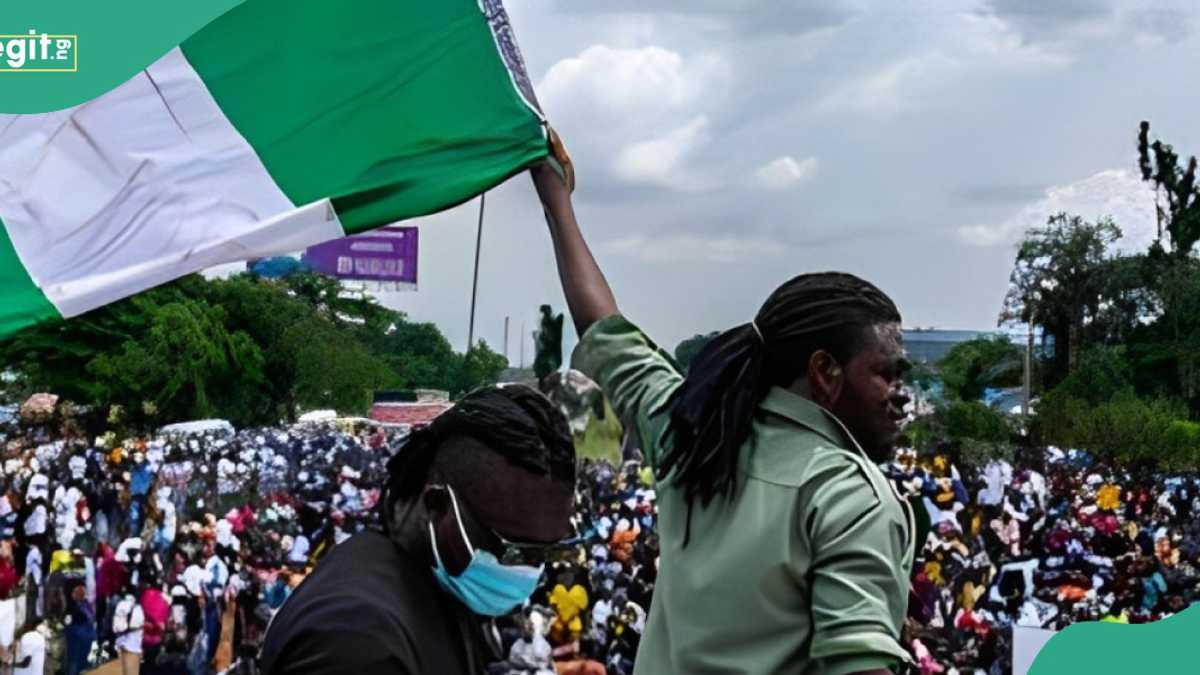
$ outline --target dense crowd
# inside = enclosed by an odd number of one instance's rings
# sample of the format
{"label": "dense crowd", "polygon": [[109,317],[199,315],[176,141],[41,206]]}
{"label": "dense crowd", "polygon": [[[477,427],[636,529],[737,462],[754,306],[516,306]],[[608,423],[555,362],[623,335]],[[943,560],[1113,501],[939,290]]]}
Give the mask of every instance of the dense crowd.
{"label": "dense crowd", "polygon": [[[5,423],[0,508],[0,666],[18,674],[78,673],[115,660],[128,672],[174,673],[255,672],[255,658],[269,619],[324,554],[362,528],[377,526],[375,508],[389,455],[404,444],[401,433],[367,425],[357,430],[315,425],[236,431],[222,429],[119,440],[108,434],[91,440],[36,421],[36,412]],[[1200,581],[1200,480],[1151,474],[1135,475],[1096,463],[1084,454],[1050,449],[960,469],[952,451],[926,456],[903,450],[883,470],[929,517],[927,543],[914,568],[905,640],[924,674],[1010,670],[1012,626],[1059,629],[1080,619],[1143,623],[1183,610],[1193,601]],[[528,607],[496,622],[494,675],[631,674],[657,575],[658,553],[653,475],[636,460],[621,465],[584,460],[579,474],[577,506],[578,546],[550,564]]]}
{"label": "dense crowd", "polygon": [[77,673],[120,659],[123,672],[170,673],[253,672],[255,656],[270,617],[323,554],[364,527],[373,526],[387,448],[401,441],[384,429],[366,427],[359,433],[324,426],[232,431],[223,429],[117,440],[111,434],[90,440],[47,424],[29,423],[38,417],[36,406],[6,424],[0,485],[0,660],[16,674]]}
{"label": "dense crowd", "polygon": [[903,451],[884,470],[911,499],[922,501],[930,521],[930,535],[913,574],[905,639],[924,675],[981,669],[993,674],[1011,671],[1012,626],[1057,630],[1077,621],[1150,622],[1187,609],[1200,591],[1200,479],[1194,476],[1170,476],[1150,472],[1132,473],[1099,463],[1084,453],[1050,448],[1020,452],[1013,462],[995,459],[978,469],[959,471],[949,452],[921,458]]}

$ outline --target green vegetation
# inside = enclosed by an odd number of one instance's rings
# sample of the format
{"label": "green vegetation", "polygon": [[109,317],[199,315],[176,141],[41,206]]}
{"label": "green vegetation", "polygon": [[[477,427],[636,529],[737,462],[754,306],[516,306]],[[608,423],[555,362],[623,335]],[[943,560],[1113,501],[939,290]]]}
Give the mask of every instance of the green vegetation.
{"label": "green vegetation", "polygon": [[120,405],[123,425],[142,429],[171,421],[212,417],[226,418],[240,426],[275,423],[292,419],[304,409],[325,408],[348,414],[365,414],[377,389],[433,388],[447,390],[455,397],[495,379],[508,363],[481,341],[468,355],[456,353],[435,325],[416,323],[368,298],[346,294],[334,279],[301,272],[276,281],[245,275],[209,280],[195,274],[70,320],[37,325],[0,343],[0,359],[10,374],[4,393],[13,398],[38,390],[51,391],[77,403],[101,406]]}
{"label": "green vegetation", "polygon": [[[1009,420],[977,401],[988,388],[1021,386],[1024,350],[1001,337],[985,337],[958,345],[933,370],[943,384],[944,397],[934,399],[935,411],[915,421],[906,432],[915,446],[928,451],[948,443],[962,451],[963,458],[981,458],[1012,453],[1014,441],[1035,446],[1051,444],[1088,450],[1104,460],[1149,469],[1200,470],[1200,265],[1195,248],[1200,239],[1200,196],[1195,179],[1197,161],[1192,157],[1184,165],[1169,144],[1150,140],[1148,123],[1142,124],[1138,138],[1139,169],[1157,195],[1158,237],[1144,252],[1120,253],[1113,247],[1123,236],[1119,225],[1106,217],[1093,222],[1062,212],[1027,232],[1018,249],[999,323],[1025,323],[1036,327],[1043,338],[1033,366],[1033,395],[1040,399],[1030,420]],[[908,383],[928,393],[931,373],[923,369],[908,376]]]}

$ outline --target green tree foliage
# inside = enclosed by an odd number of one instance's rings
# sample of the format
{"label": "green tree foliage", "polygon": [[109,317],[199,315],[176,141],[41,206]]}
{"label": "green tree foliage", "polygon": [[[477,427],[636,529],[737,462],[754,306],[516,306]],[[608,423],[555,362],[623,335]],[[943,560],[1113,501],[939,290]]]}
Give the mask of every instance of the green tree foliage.
{"label": "green tree foliage", "polygon": [[461,356],[455,353],[448,341],[435,324],[398,321],[384,326],[366,326],[356,331],[360,338],[383,362],[396,377],[394,387],[402,389],[427,388],[453,391],[457,385],[455,381],[459,370]]}
{"label": "green tree foliage", "polygon": [[478,387],[495,383],[501,371],[509,367],[507,358],[491,350],[485,341],[481,340],[466,354],[461,356],[455,355],[461,360],[461,364],[458,368],[458,375],[453,387],[448,388],[457,397],[463,395]]}
{"label": "green tree foliage", "polygon": [[[246,391],[256,389],[263,381],[263,353],[246,333],[226,329],[224,311],[201,300],[180,300],[156,307],[148,330],[143,334],[126,341],[116,350],[99,354],[89,362],[86,370],[94,379],[92,386],[97,400],[119,404],[132,411],[151,411],[171,419],[191,419],[211,417],[223,412],[236,413]],[[239,422],[245,423],[251,420],[229,415]]]}
{"label": "green tree foliage", "polygon": [[1054,395],[1080,400],[1091,406],[1102,404],[1109,401],[1119,393],[1131,389],[1134,383],[1133,370],[1129,361],[1126,347],[1098,345],[1089,348],[1082,352],[1079,363],[1074,371],[1054,389]]}
{"label": "green tree foliage", "polygon": [[1046,226],[1029,229],[1019,247],[1000,319],[1001,323],[1017,321],[1042,327],[1045,335],[1054,338],[1056,371],[1063,375],[1070,371],[1084,342],[1084,328],[1101,314],[1111,278],[1109,274],[1115,259],[1109,252],[1110,246],[1121,238],[1122,232],[1110,219],[1088,222],[1077,216],[1060,213],[1049,218]]}
{"label": "green tree foliage", "polygon": [[[1151,143],[1149,139],[1150,123],[1143,120],[1140,125],[1138,138],[1139,166],[1143,180],[1152,184],[1155,190],[1158,221],[1158,238],[1155,254],[1167,252],[1176,259],[1186,259],[1200,239],[1200,192],[1196,184],[1197,159],[1193,156],[1189,159],[1185,167],[1180,165],[1180,158],[1171,145],[1156,140]],[[1161,246],[1164,235],[1170,249]]]}
{"label": "green tree foliage", "polygon": [[276,345],[278,350],[292,358],[292,397],[306,408],[332,409],[344,412],[363,413],[369,408],[375,391],[395,385],[396,376],[390,371],[384,361],[342,327],[318,315],[311,315],[294,323],[286,329]]}
{"label": "green tree foliage", "polygon": [[955,400],[937,407],[933,413],[922,416],[909,425],[905,432],[913,447],[925,452],[940,451],[945,443],[958,450],[962,459],[973,465],[981,466],[992,458],[1011,459],[1013,452],[1012,440],[1013,430],[1007,418],[999,412],[978,401]]}
{"label": "green tree foliage", "polygon": [[990,443],[1006,443],[1010,440],[1011,429],[1004,415],[979,401],[952,401],[945,410],[945,420],[946,432],[951,439],[969,439]]}
{"label": "green tree foliage", "polygon": [[713,332],[706,334],[697,334],[680,342],[676,347],[674,351],[674,358],[676,363],[684,374],[687,373],[693,360],[699,355],[711,340],[720,334],[719,332]]}
{"label": "green tree foliage", "polygon": [[1164,398],[1141,398],[1131,389],[1126,389],[1099,405],[1055,391],[1045,397],[1038,407],[1037,427],[1039,436],[1044,442],[1088,450],[1105,459],[1128,465],[1175,467],[1188,456],[1193,456],[1196,448],[1188,446],[1192,424],[1186,420],[1187,411],[1179,402]]}
{"label": "green tree foliage", "polygon": [[1022,383],[1024,351],[1004,335],[998,334],[978,338],[958,344],[947,353],[940,363],[941,376],[948,396],[966,401],[975,401],[981,398],[988,387],[1014,387]]}
{"label": "green tree foliage", "polygon": [[66,321],[41,323],[0,343],[0,360],[6,372],[6,392],[51,391],[81,404],[121,407],[120,423],[137,428],[188,419],[220,416],[238,425],[273,424],[292,418],[305,409],[331,408],[346,414],[365,414],[375,390],[383,388],[436,388],[458,395],[494,380],[508,362],[481,343],[469,356],[456,353],[435,325],[417,323],[361,294],[344,291],[336,281],[306,272],[275,281],[240,275],[211,281],[195,274]]}

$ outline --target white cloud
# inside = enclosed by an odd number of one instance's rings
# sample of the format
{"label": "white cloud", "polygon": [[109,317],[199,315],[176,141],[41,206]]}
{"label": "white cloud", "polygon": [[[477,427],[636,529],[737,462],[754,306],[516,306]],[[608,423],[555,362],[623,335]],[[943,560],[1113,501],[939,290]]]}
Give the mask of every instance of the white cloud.
{"label": "white cloud", "polygon": [[901,111],[912,107],[921,93],[944,83],[957,76],[961,63],[944,54],[936,52],[893,62],[868,75],[836,89],[817,104],[818,110],[827,113],[855,112],[877,114],[887,114]]}
{"label": "white cloud", "polygon": [[699,148],[709,142],[708,121],[705,116],[700,116],[658,138],[634,143],[620,150],[615,159],[614,173],[622,179],[632,182],[647,182],[674,189],[686,191],[702,189],[706,182],[697,172],[686,166],[685,160]]}
{"label": "white cloud", "polygon": [[675,114],[696,104],[703,95],[711,95],[725,75],[725,65],[715,57],[701,57],[685,60],[680,53],[658,46],[648,46],[640,48],[616,48],[605,45],[592,45],[575,57],[561,60],[551,67],[538,86],[539,95],[550,112],[582,113],[593,119],[602,118],[612,122],[632,122],[629,116],[650,117]]}
{"label": "white cloud", "polygon": [[581,175],[601,183],[605,177],[622,184],[631,182],[680,190],[694,190],[711,181],[702,180],[700,170],[687,168],[685,158],[710,143],[709,112],[714,102],[720,102],[729,80],[728,67],[720,57],[702,54],[687,56],[659,45],[628,49],[595,44],[576,56],[561,60],[551,67],[537,88],[552,124],[561,132],[581,167]]}
{"label": "white cloud", "polygon": [[1025,207],[1004,222],[995,225],[979,224],[963,226],[957,229],[958,237],[965,243],[978,246],[1009,245],[1019,240],[1027,229],[1044,225],[1049,217],[1062,211],[1091,221],[1110,215],[1125,235],[1116,247],[1124,251],[1142,251],[1152,242],[1157,230],[1153,189],[1131,170],[1105,170],[1072,183],[1047,189],[1043,197]]}
{"label": "white cloud", "polygon": [[815,157],[809,157],[799,161],[788,155],[774,160],[756,170],[755,179],[759,187],[771,190],[784,190],[811,179],[817,173],[819,162]]}
{"label": "white cloud", "polygon": [[643,263],[698,262],[735,263],[751,258],[783,256],[789,247],[774,241],[759,238],[721,237],[707,237],[689,234],[667,234],[654,236],[638,235],[601,243],[597,247],[602,253],[631,258]]}

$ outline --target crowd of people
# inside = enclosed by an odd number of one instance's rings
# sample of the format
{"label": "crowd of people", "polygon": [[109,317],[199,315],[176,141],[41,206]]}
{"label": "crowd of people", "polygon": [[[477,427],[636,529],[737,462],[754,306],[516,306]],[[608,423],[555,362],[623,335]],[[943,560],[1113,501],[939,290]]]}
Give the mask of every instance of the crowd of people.
{"label": "crowd of people", "polygon": [[319,426],[231,431],[223,429],[118,440],[111,433],[91,440],[72,432],[70,422],[38,423],[59,417],[52,401],[34,399],[4,425],[0,514],[0,672],[72,675],[118,661],[122,673],[167,673],[254,672],[255,655],[271,616],[323,554],[364,527],[373,526],[387,448],[400,443],[395,432],[369,427],[359,432]]}
{"label": "crowd of people", "polygon": [[[388,457],[404,443],[398,432],[367,426],[359,430],[313,425],[239,431],[217,430],[118,440],[110,434],[90,439],[38,421],[36,411],[14,416],[3,427],[3,470],[0,486],[0,672],[73,675],[114,661],[124,673],[254,673],[256,655],[270,618],[325,553],[363,528],[378,527],[376,507]],[[1013,626],[1058,629],[1082,619],[1138,623],[1160,619],[1189,607],[1200,584],[1200,480],[1151,474],[1136,475],[1094,462],[1086,454],[1052,448],[969,468],[950,450],[925,456],[903,449],[883,470],[903,494],[929,514],[927,543],[914,565],[904,641],[925,674],[962,672],[1006,673],[1010,670]],[[577,499],[578,546],[553,560],[527,606],[496,621],[497,651],[507,657],[491,666],[492,675],[631,674],[658,573],[658,539],[653,474],[642,463],[581,460]]]}
{"label": "crowd of people", "polygon": [[924,675],[981,669],[993,674],[1011,670],[1012,627],[1059,630],[1079,620],[1142,623],[1162,619],[1189,607],[1200,590],[1200,478],[1147,472],[1133,473],[1097,462],[1085,453],[1051,448],[1019,452],[1012,462],[996,458],[977,468],[957,467],[950,452],[923,457],[902,450],[884,471],[910,499],[922,501],[929,517],[930,536],[913,572],[905,639]]}

